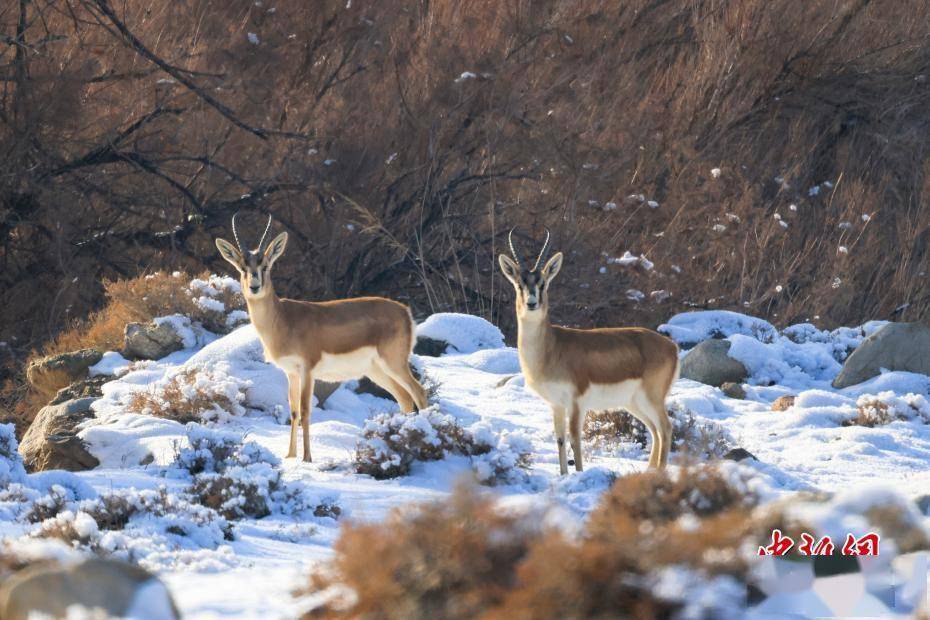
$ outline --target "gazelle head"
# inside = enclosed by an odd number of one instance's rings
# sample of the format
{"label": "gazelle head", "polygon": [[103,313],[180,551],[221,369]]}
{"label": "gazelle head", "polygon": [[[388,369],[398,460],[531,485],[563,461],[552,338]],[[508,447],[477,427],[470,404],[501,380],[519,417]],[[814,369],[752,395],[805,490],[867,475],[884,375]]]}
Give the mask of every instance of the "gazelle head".
{"label": "gazelle head", "polygon": [[549,259],[541,269],[539,266],[543,259],[549,244],[550,235],[548,230],[541,250],[532,268],[528,269],[524,268],[514,247],[512,237],[512,229],[508,239],[510,249],[513,259],[503,254],[499,255],[499,264],[506,278],[513,284],[516,294],[516,307],[518,317],[522,319],[541,319],[546,317],[548,312],[548,295],[550,284],[561,268],[564,255],[560,252]]}
{"label": "gazelle head", "polygon": [[270,216],[257,248],[249,251],[244,250],[240,242],[236,227],[236,218],[237,214],[232,217],[232,229],[236,246],[221,238],[215,240],[216,245],[222,257],[235,267],[239,273],[243,294],[247,298],[262,298],[272,291],[270,272],[274,263],[284,252],[288,235],[286,231],[281,233],[265,246],[264,243],[273,219]]}

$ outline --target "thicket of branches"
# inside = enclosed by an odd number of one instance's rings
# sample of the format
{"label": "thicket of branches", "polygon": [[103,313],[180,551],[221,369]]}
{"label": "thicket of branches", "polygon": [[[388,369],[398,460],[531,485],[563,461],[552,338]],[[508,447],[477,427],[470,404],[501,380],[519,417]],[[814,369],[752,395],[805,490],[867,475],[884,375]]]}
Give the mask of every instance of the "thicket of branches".
{"label": "thicket of branches", "polygon": [[[20,352],[35,347],[102,301],[100,279],[130,276],[148,269],[225,270],[212,245],[238,210],[257,236],[268,213],[292,235],[287,254],[276,269],[279,292],[313,299],[382,292],[409,301],[418,315],[446,308],[474,312],[510,327],[510,288],[494,270],[495,258],[511,225],[528,254],[546,226],[570,258],[553,298],[555,318],[577,324],[657,323],[688,306],[738,309],[784,322],[819,316],[826,325],[892,315],[914,320],[928,313],[928,163],[930,11],[922,0],[636,0],[392,1],[208,0],[20,0],[0,5],[0,286],[0,337]],[[607,263],[627,250],[647,256],[654,270]]]}

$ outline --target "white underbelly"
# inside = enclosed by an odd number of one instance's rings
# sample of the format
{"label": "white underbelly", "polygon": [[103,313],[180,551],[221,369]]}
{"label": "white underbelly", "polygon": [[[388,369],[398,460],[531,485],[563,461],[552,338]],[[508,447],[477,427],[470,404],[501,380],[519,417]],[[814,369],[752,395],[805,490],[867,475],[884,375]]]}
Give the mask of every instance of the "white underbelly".
{"label": "white underbelly", "polygon": [[574,397],[574,386],[570,383],[566,382],[546,381],[528,381],[527,386],[534,392],[551,405],[566,408],[570,407]]}
{"label": "white underbelly", "polygon": [[598,411],[627,408],[630,406],[636,394],[642,387],[642,379],[630,379],[619,383],[609,384],[590,383],[586,391],[579,398],[579,407],[585,411]]}
{"label": "white underbelly", "polygon": [[369,372],[377,358],[377,351],[375,347],[363,347],[347,353],[337,354],[323,353],[319,361],[312,370],[312,375],[315,380],[330,381],[334,382],[360,378]]}

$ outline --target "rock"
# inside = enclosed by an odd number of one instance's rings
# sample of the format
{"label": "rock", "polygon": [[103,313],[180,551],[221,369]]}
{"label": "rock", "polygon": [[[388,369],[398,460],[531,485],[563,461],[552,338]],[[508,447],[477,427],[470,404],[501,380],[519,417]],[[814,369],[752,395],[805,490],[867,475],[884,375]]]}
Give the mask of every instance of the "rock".
{"label": "rock", "polygon": [[[157,577],[137,566],[113,560],[93,558],[74,564],[39,563],[15,573],[0,586],[0,616],[5,620],[25,620],[36,616],[60,618],[70,617],[69,607],[76,606],[89,610],[102,610],[104,617],[146,618],[153,620],[173,620],[181,617],[167,588]],[[95,613],[87,617],[99,617]]]}
{"label": "rock", "polygon": [[418,336],[416,342],[413,352],[418,355],[433,357],[438,357],[444,354],[449,347],[449,343],[443,340],[422,336]]}
{"label": "rock", "polygon": [[55,396],[49,403],[51,405],[61,404],[67,401],[90,397],[98,398],[102,396],[102,387],[104,383],[113,380],[113,377],[100,375],[76,382],[58,391]]}
{"label": "rock", "polygon": [[358,382],[358,386],[355,390],[356,393],[361,394],[365,393],[396,402],[393,396],[386,390],[378,385],[367,377],[362,377]]}
{"label": "rock", "polygon": [[790,408],[794,405],[797,396],[791,395],[785,395],[780,397],[779,397],[772,402],[771,407],[771,411],[784,411]]}
{"label": "rock", "polygon": [[314,381],[314,388],[313,392],[317,399],[317,406],[322,407],[326,400],[340,387],[341,383],[338,382]]}
{"label": "rock", "polygon": [[748,459],[758,460],[753,454],[743,448],[733,448],[723,455],[723,459],[735,461],[739,462]]}
{"label": "rock", "polygon": [[90,407],[96,398],[89,397],[47,406],[41,409],[23,437],[19,447],[26,468],[31,471],[43,471],[53,469],[64,469],[70,471],[82,471],[96,467],[100,462],[87,450],[83,441],[77,437],[77,426],[85,420],[93,417]]}
{"label": "rock", "polygon": [[38,391],[49,398],[53,397],[59,390],[87,377],[89,367],[99,362],[102,358],[103,353],[95,349],[85,349],[44,357],[33,361],[28,365],[26,373],[28,382]]}
{"label": "rock", "polygon": [[922,515],[930,515],[930,495],[922,495],[914,500],[914,501]]}
{"label": "rock", "polygon": [[842,388],[861,383],[880,374],[881,369],[904,371],[930,375],[930,329],[920,323],[889,323],[864,340],[847,359],[841,371],[831,384],[836,388]]}
{"label": "rock", "polygon": [[746,395],[745,389],[743,388],[741,384],[733,382],[725,382],[720,387],[721,391],[728,397],[736,399],[745,399]]}
{"label": "rock", "polygon": [[727,382],[742,383],[748,376],[748,372],[742,363],[728,356],[731,343],[726,340],[706,340],[697,345],[686,354],[681,364],[681,377],[718,387]]}
{"label": "rock", "polygon": [[183,338],[168,321],[160,324],[151,323],[146,325],[139,323],[130,323],[125,326],[123,354],[126,358],[155,360],[160,359],[173,352],[183,348]]}

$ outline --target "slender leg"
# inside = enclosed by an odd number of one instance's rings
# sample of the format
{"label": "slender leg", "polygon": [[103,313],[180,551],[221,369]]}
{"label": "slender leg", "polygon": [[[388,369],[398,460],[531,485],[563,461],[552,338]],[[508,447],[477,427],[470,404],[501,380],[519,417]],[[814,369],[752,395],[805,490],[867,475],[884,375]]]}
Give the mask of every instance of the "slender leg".
{"label": "slender leg", "polygon": [[572,447],[574,458],[575,470],[579,472],[583,471],[582,445],[581,440],[581,435],[584,416],[577,401],[573,403],[569,421]]}
{"label": "slender leg", "polygon": [[406,390],[412,398],[418,410],[426,409],[428,405],[425,391],[420,384],[413,376],[409,368],[407,359],[405,358],[395,365],[399,367],[393,367],[383,360],[379,360],[376,362],[379,368],[394,381],[406,389]]}
{"label": "slender leg", "polygon": [[652,411],[648,403],[637,399],[636,403],[630,403],[626,408],[628,412],[645,425],[652,439],[652,442],[648,464],[648,468],[658,468],[662,443],[660,438],[660,434],[653,420]]}
{"label": "slender leg", "polygon": [[663,437],[662,442],[662,450],[659,461],[659,468],[664,469],[668,462],[670,450],[672,446],[672,438],[673,428],[663,402],[661,406],[654,405],[657,418],[660,422],[659,427]]}
{"label": "slender leg", "polygon": [[289,448],[286,458],[296,457],[297,430],[300,419],[300,374],[288,373],[288,397],[290,409],[290,415],[291,423]]}
{"label": "slender leg", "polygon": [[310,439],[309,428],[312,409],[312,401],[314,381],[313,377],[309,373],[305,375],[301,388],[301,422],[303,434],[303,462],[312,462],[310,447]]}
{"label": "slender leg", "polygon": [[401,413],[405,413],[414,411],[414,404],[407,390],[401,385],[392,379],[385,373],[374,365],[371,370],[367,373],[370,379],[390,393],[398,403]]}
{"label": "slender leg", "polygon": [[554,430],[558,446],[559,462],[561,475],[566,475],[568,472],[565,440],[566,430],[566,412],[564,408],[558,407],[553,405],[552,410],[554,426]]}

